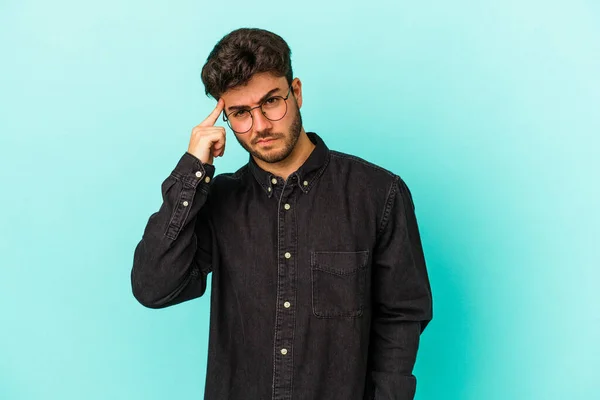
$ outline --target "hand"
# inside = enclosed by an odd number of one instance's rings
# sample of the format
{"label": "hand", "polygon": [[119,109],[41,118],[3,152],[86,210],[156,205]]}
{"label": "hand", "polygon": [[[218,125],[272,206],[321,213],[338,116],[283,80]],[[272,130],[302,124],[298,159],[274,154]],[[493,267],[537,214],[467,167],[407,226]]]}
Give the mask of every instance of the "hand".
{"label": "hand", "polygon": [[224,108],[224,101],[219,99],[216,107],[206,119],[197,126],[193,128],[188,148],[188,152],[198,158],[202,163],[213,164],[213,157],[218,157],[224,154],[226,138],[225,135],[225,128],[220,126],[214,126],[220,114]]}

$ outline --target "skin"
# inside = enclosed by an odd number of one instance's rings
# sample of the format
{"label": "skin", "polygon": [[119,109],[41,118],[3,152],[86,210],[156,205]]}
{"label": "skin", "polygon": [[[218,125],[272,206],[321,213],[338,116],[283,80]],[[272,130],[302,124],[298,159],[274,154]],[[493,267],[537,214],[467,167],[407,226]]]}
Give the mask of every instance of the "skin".
{"label": "skin", "polygon": [[[253,125],[250,131],[240,134],[233,132],[237,140],[243,148],[247,150],[261,168],[285,179],[302,165],[315,147],[306,134],[301,121],[300,110],[302,103],[302,85],[300,79],[296,78],[291,82],[292,90],[287,100],[287,113],[280,121],[269,121],[262,113],[259,108],[252,110]],[[224,155],[226,140],[226,132],[223,126],[214,126],[223,110],[227,114],[233,111],[232,106],[243,106],[254,107],[258,105],[261,98],[274,88],[280,89],[272,95],[286,96],[288,89],[286,77],[276,77],[269,73],[255,74],[245,85],[232,88],[222,94],[215,108],[205,120],[193,128],[188,148],[188,152],[195,156],[204,163],[213,164],[214,158]]]}

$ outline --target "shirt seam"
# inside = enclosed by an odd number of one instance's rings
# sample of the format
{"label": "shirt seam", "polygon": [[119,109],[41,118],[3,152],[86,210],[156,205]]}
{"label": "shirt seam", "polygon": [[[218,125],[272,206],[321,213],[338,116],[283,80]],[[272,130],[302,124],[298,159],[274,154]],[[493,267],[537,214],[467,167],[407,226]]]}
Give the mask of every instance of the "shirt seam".
{"label": "shirt seam", "polygon": [[388,176],[392,177],[396,177],[396,175],[390,171],[384,168],[372,163],[365,160],[359,157],[340,152],[334,150],[330,150],[331,156],[337,157],[343,159],[348,159],[366,166],[378,171],[385,172]]}
{"label": "shirt seam", "polygon": [[377,242],[382,234],[389,221],[389,217],[392,209],[395,196],[398,190],[397,182],[398,178],[396,175],[389,188],[383,213],[379,228],[376,237]]}

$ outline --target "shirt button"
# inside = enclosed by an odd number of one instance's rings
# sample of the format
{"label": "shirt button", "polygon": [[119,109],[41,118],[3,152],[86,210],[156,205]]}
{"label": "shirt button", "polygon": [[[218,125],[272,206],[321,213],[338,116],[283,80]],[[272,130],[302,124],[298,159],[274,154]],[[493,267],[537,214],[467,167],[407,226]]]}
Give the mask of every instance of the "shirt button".
{"label": "shirt button", "polygon": [[189,205],[188,201],[183,201],[183,203],[182,203],[184,207],[187,207]]}
{"label": "shirt button", "polygon": [[291,254],[288,252],[287,251],[284,255],[285,258],[287,259],[291,258]]}
{"label": "shirt button", "polygon": [[281,350],[281,354],[286,355],[288,351],[286,351],[288,350],[284,348],[282,349]]}
{"label": "shirt button", "polygon": [[287,202],[284,206],[285,210],[289,210],[291,208],[290,204],[287,204]]}
{"label": "shirt button", "polygon": [[268,192],[271,192],[272,191],[271,187],[269,187],[267,188]]}
{"label": "shirt button", "polygon": [[196,177],[201,178],[203,174],[202,173],[201,171],[198,171],[195,173]]}
{"label": "shirt button", "polygon": [[277,180],[278,179],[274,178],[271,180],[272,184],[277,184]]}
{"label": "shirt button", "polygon": [[308,186],[308,181],[305,180],[303,183],[304,186]]}
{"label": "shirt button", "polygon": [[285,308],[289,308],[291,305],[291,303],[287,301],[285,303],[284,301],[284,306]]}
{"label": "shirt button", "polygon": [[211,179],[208,175],[205,179],[205,182],[208,183],[212,180]]}

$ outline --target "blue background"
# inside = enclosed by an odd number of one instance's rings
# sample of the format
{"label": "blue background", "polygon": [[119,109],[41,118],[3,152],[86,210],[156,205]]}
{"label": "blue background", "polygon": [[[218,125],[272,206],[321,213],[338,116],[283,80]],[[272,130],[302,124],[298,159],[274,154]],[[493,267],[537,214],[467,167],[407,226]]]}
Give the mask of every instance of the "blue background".
{"label": "blue background", "polygon": [[[132,298],[129,277],[133,253],[149,215],[160,207],[160,185],[186,149],[191,131],[215,106],[204,94],[199,72],[210,50],[223,35],[240,26],[263,27],[282,35],[292,48],[294,72],[304,83],[303,117],[306,129],[318,132],[331,148],[355,154],[401,174],[413,192],[434,294],[434,320],[424,334],[417,364],[418,399],[600,399],[599,253],[600,199],[598,187],[600,116],[600,1],[368,1],[359,3],[310,1],[292,3],[270,2],[29,1],[0,1],[0,236],[0,399],[131,399],[202,398],[205,374],[209,296],[164,310],[146,310]],[[233,171],[248,160],[243,148],[234,143],[216,163],[217,172]]]}

